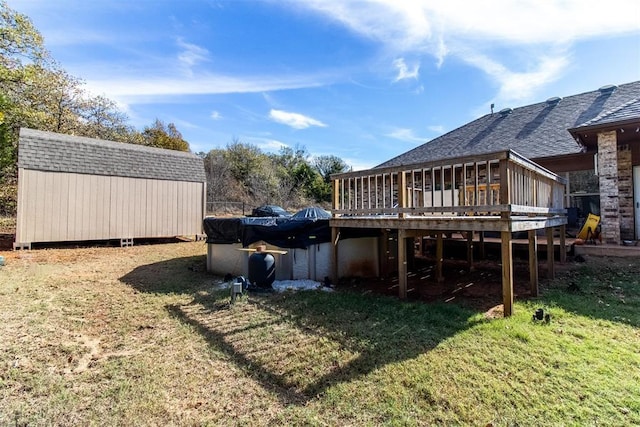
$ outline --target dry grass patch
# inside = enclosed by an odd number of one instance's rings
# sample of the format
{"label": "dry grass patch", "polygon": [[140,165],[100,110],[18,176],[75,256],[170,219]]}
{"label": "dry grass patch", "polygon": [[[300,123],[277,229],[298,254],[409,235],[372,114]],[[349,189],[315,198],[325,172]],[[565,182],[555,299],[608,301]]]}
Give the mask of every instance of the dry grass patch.
{"label": "dry grass patch", "polygon": [[[175,320],[167,311],[166,306],[189,303],[193,292],[211,288],[215,279],[203,272],[205,246],[202,242],[180,244],[115,248],[47,250],[8,253],[7,265],[0,272],[0,335],[4,338],[0,353],[0,362],[5,370],[0,379],[0,424],[37,425],[105,424],[114,425],[217,422],[224,419],[253,420],[251,412],[245,410],[245,394],[260,395],[260,389],[237,368],[219,356],[193,328]],[[155,264],[155,283],[166,283],[166,293],[142,292],[121,279],[139,268]],[[233,387],[220,387],[220,383],[233,381]],[[264,392],[262,400],[270,400],[269,392]],[[273,399],[272,406],[277,408],[279,400]]]}

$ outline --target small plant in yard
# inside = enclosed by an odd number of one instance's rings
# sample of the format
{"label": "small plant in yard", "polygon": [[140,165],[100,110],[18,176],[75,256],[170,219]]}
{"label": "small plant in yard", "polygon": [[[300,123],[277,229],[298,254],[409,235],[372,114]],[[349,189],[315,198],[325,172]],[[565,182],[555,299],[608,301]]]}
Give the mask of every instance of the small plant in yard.
{"label": "small plant in yard", "polygon": [[[200,242],[116,248],[10,252],[0,275],[0,412],[0,425],[156,425],[160,424],[235,425],[634,425],[640,422],[640,266],[631,261],[591,259],[543,286],[540,298],[516,301],[513,318],[496,318],[463,305],[440,303],[427,304],[350,291],[327,292],[311,291],[245,296],[232,305],[221,279],[204,272],[206,247]],[[546,322],[531,319],[538,308],[551,315]]]}

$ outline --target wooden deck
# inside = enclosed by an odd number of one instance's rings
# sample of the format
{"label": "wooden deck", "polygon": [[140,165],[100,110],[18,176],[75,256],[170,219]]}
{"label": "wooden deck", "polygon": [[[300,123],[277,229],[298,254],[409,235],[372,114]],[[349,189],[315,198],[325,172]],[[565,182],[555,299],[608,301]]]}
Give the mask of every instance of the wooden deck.
{"label": "wooden deck", "polygon": [[[434,234],[437,242],[437,275],[441,280],[443,233],[464,232],[471,248],[475,236],[482,240],[485,232],[500,232],[504,312],[505,316],[511,315],[513,310],[512,232],[528,232],[531,293],[537,296],[538,284],[537,230],[544,229],[549,253],[553,253],[553,241],[554,229],[559,229],[560,245],[566,247],[564,236],[567,220],[564,207],[565,180],[512,151],[505,151],[478,156],[448,159],[441,161],[345,173],[332,176],[333,186],[333,217],[330,221],[333,239],[334,280],[337,280],[337,247],[341,228],[371,228],[398,232],[398,242]],[[399,297],[407,297],[407,245],[398,243]],[[548,257],[548,271],[553,275],[553,257]],[[566,251],[560,251],[561,262],[566,255]]]}
{"label": "wooden deck", "polygon": [[516,216],[504,218],[500,216],[407,216],[403,217],[393,216],[377,216],[335,217],[330,220],[330,226],[335,227],[392,229],[441,231],[456,231],[511,232],[526,231],[566,225],[566,219],[565,215],[543,216]]}

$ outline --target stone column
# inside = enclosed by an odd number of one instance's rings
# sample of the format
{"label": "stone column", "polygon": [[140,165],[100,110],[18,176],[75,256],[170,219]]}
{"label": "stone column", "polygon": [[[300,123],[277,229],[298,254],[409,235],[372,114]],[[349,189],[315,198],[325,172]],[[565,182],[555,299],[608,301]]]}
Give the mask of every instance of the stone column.
{"label": "stone column", "polygon": [[635,212],[634,207],[633,178],[632,173],[633,169],[632,162],[632,153],[628,145],[624,146],[620,146],[618,150],[618,183],[620,230],[620,236],[621,240],[634,240],[635,236]]}
{"label": "stone column", "polygon": [[601,229],[604,242],[612,244],[620,244],[620,238],[619,195],[618,178],[618,168],[617,141],[616,130],[608,132],[598,133],[598,167],[601,217]]}

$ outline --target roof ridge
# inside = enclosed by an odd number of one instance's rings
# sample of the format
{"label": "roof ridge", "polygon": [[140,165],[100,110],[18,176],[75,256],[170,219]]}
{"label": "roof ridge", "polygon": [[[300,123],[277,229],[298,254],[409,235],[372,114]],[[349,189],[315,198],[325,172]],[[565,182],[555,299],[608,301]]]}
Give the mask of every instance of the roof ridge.
{"label": "roof ridge", "polygon": [[[557,96],[561,98],[558,102],[561,102],[575,98],[587,95],[593,93],[601,92],[602,86],[600,88],[579,93],[562,96]],[[528,104],[518,106],[514,107],[504,107],[506,108],[510,108],[513,110],[531,107],[541,104],[548,104],[548,99],[546,100],[540,101]],[[612,85],[615,86],[614,91],[620,90],[623,86],[626,86],[640,83],[640,80],[633,81],[617,85]],[[488,116],[492,115],[492,113],[487,113],[480,117]]]}

